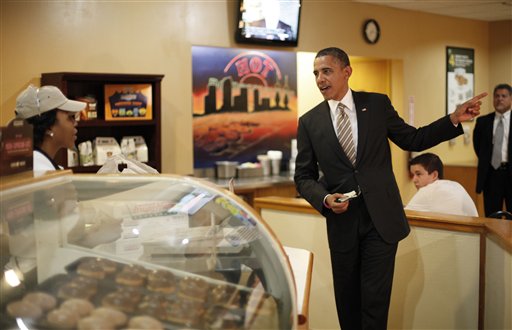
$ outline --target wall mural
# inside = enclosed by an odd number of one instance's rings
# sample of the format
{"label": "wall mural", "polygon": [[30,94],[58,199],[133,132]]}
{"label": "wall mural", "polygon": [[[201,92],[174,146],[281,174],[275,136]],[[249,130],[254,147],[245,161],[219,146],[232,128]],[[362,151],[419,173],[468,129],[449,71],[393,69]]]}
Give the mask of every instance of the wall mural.
{"label": "wall mural", "polygon": [[242,162],[256,162],[257,155],[266,154],[267,150],[282,150],[284,160],[289,160],[291,139],[296,138],[297,120],[297,107],[296,54],[292,52],[192,46],[193,88],[193,112],[194,168],[214,167],[216,161],[225,160]]}

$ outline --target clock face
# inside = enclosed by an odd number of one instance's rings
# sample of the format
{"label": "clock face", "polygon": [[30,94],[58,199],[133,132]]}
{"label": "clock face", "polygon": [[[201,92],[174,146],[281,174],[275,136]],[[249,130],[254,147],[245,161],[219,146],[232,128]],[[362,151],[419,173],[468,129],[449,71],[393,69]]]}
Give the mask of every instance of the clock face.
{"label": "clock face", "polygon": [[376,20],[371,19],[366,21],[364,25],[363,30],[364,37],[367,42],[371,44],[375,44],[379,39],[380,35],[380,28]]}

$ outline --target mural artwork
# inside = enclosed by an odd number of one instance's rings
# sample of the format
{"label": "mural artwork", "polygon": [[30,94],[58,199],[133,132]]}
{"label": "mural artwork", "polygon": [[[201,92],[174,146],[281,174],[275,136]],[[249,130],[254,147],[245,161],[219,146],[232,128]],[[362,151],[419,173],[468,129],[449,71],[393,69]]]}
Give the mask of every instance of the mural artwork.
{"label": "mural artwork", "polygon": [[193,123],[194,145],[194,168],[214,167],[216,161],[225,160],[242,162],[256,162],[257,155],[266,154],[267,150],[282,150],[284,160],[289,160],[291,139],[296,138],[297,116],[296,54],[291,52],[194,46],[192,50],[193,60]]}

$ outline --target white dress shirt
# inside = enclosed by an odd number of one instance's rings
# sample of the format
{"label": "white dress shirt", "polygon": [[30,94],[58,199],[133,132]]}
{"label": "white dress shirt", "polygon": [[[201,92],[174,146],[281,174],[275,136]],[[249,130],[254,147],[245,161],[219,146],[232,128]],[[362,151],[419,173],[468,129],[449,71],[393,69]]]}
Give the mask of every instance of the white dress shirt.
{"label": "white dress shirt", "polygon": [[448,180],[437,180],[419,189],[404,209],[419,211],[432,212],[466,216],[479,216],[475,205],[473,201],[462,185],[457,182]]}

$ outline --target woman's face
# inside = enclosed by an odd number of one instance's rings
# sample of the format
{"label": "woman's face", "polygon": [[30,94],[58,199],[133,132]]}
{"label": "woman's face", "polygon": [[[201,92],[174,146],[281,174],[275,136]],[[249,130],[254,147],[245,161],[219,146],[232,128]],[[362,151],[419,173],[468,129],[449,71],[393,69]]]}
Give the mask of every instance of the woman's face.
{"label": "woman's face", "polygon": [[53,135],[51,139],[57,147],[62,148],[74,148],[77,137],[77,131],[76,127],[79,114],[78,112],[70,112],[61,110],[57,110],[56,115],[56,120],[54,125],[49,129]]}

